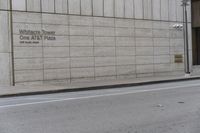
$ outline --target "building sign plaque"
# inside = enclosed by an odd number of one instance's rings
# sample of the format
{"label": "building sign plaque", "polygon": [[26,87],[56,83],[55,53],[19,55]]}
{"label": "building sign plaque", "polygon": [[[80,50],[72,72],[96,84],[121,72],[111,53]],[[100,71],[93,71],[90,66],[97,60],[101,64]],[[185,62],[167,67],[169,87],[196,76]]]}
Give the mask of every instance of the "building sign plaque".
{"label": "building sign plaque", "polygon": [[175,62],[176,63],[183,63],[183,55],[181,54],[176,54],[175,56],[174,54]]}
{"label": "building sign plaque", "polygon": [[54,31],[40,30],[42,31],[37,30],[33,30],[19,29],[19,38],[21,45],[22,43],[25,44],[37,44],[41,41],[44,40],[51,41],[55,41],[56,39],[56,32]]}

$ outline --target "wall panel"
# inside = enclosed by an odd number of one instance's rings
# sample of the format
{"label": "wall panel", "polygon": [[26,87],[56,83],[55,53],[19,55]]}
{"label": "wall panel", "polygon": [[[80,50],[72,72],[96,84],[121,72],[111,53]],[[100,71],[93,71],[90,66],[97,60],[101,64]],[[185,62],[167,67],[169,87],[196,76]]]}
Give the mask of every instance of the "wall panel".
{"label": "wall panel", "polygon": [[41,4],[40,0],[27,0],[27,11],[31,11],[40,12],[41,10],[41,5],[39,4]]}
{"label": "wall panel", "polygon": [[125,18],[133,18],[134,16],[134,4],[133,0],[124,0],[125,2]]}
{"label": "wall panel", "polygon": [[92,0],[81,0],[81,14],[84,15],[92,15]]}
{"label": "wall panel", "polygon": [[152,0],[143,0],[144,6],[144,19],[151,19],[152,17]]}
{"label": "wall panel", "polygon": [[80,0],[68,0],[69,8],[69,14],[79,14],[80,16],[81,8],[80,10],[81,5],[80,4]]}
{"label": "wall panel", "polygon": [[176,5],[177,13],[176,11],[177,15],[176,14],[177,19],[175,20],[179,21],[183,21],[183,9],[181,5],[182,5],[182,0],[176,0]]}
{"label": "wall panel", "polygon": [[67,0],[55,0],[55,9],[56,13],[62,13],[67,14],[68,8],[68,4]]}
{"label": "wall panel", "polygon": [[103,8],[103,0],[93,0],[93,15],[96,16],[103,16],[103,11],[104,13]]}
{"label": "wall panel", "polygon": [[169,20],[169,0],[161,0],[161,20]]}
{"label": "wall panel", "polygon": [[114,17],[114,0],[104,0],[104,16],[110,17]]}
{"label": "wall panel", "polygon": [[0,0],[0,9],[8,9],[9,5],[9,4],[8,0]]}
{"label": "wall panel", "polygon": [[15,10],[25,11],[26,9],[26,1],[24,0],[12,0],[12,9]]}
{"label": "wall panel", "polygon": [[134,0],[134,6],[135,12],[134,10],[135,14],[135,18],[140,19],[142,19],[144,15],[143,12],[143,1],[141,0]]}
{"label": "wall panel", "polygon": [[176,21],[176,0],[169,0],[169,20],[172,21]]}
{"label": "wall panel", "polygon": [[54,0],[42,0],[42,12],[49,12],[54,13],[55,11],[55,9]]}
{"label": "wall panel", "polygon": [[153,19],[158,20],[162,19],[161,18],[161,9],[160,4],[161,6],[161,0],[152,0],[153,8]]}
{"label": "wall panel", "polygon": [[115,0],[115,17],[124,17],[124,0]]}

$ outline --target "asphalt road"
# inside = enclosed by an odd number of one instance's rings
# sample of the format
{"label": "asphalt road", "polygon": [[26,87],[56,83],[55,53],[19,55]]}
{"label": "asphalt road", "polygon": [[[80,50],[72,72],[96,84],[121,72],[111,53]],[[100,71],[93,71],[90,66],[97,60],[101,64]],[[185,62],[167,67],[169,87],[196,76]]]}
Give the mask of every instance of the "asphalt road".
{"label": "asphalt road", "polygon": [[193,81],[189,81],[161,84],[133,87],[90,91],[54,94],[9,98],[0,98],[0,133],[200,133],[200,80],[195,80]]}

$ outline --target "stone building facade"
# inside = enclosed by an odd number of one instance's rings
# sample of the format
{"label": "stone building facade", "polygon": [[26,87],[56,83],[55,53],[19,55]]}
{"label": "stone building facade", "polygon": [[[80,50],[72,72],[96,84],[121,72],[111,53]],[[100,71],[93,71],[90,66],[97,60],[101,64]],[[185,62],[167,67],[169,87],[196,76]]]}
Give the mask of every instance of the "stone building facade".
{"label": "stone building facade", "polygon": [[[108,80],[143,77],[175,75],[184,75],[184,60],[176,62],[174,57],[184,58],[184,44],[183,31],[172,28],[174,24],[181,24],[183,21],[183,16],[181,4],[181,0],[0,0],[0,85],[25,84],[62,83],[79,82],[99,80]],[[190,8],[188,6],[190,54],[192,53],[191,42],[191,17]]]}

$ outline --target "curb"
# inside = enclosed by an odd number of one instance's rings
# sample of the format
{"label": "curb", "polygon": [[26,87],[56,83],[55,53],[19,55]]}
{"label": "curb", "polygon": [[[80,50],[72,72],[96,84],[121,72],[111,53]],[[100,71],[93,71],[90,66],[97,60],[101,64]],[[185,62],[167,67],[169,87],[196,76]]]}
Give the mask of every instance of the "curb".
{"label": "curb", "polygon": [[49,90],[33,92],[24,92],[12,94],[5,94],[1,95],[0,93],[0,98],[7,98],[12,97],[27,96],[34,95],[51,94],[57,93],[72,92],[78,92],[83,91],[96,90],[111,89],[116,88],[131,87],[145,85],[155,84],[164,83],[177,82],[193,80],[199,80],[200,78],[200,77],[192,77],[188,78],[184,78],[172,79],[161,80],[151,81],[147,81],[135,83],[124,83],[120,84],[106,85],[97,86],[85,87],[75,88],[67,89],[53,90]]}

